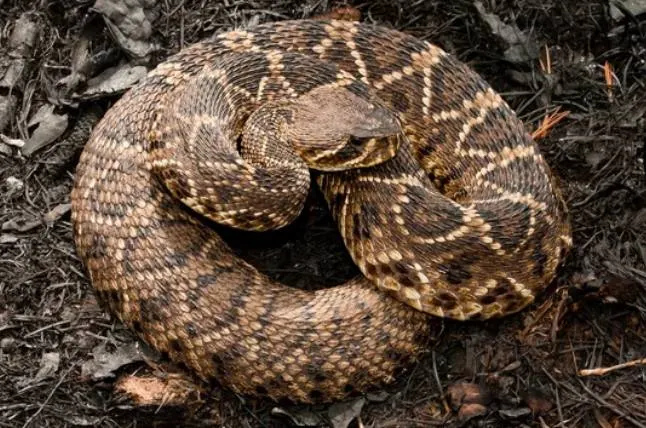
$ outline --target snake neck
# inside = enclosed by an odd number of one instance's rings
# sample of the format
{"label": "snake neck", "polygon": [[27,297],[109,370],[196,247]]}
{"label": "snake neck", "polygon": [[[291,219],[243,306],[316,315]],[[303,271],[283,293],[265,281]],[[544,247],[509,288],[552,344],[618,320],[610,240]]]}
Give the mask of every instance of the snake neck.
{"label": "snake neck", "polygon": [[288,132],[288,123],[291,119],[292,113],[288,103],[278,101],[264,103],[248,117],[243,128],[239,150],[243,159],[258,168],[263,168],[270,174],[277,174],[282,175],[285,168],[294,168],[304,180],[309,182],[309,172],[307,164],[303,161],[297,148],[297,143]]}

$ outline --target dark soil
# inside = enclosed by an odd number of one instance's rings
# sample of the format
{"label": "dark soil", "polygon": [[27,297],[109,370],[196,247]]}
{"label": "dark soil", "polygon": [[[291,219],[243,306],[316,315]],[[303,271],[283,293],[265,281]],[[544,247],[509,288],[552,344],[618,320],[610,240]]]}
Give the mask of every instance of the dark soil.
{"label": "dark soil", "polygon": [[[612,19],[607,1],[543,0],[483,1],[484,10],[507,24],[514,24],[540,48],[540,59],[546,64],[545,49],[550,51],[550,70],[536,58],[512,62],[505,56],[506,42],[492,33],[472,1],[420,1],[378,0],[355,5],[364,20],[382,23],[433,41],[471,65],[498,89],[533,130],[558,107],[571,113],[538,142],[559,177],[571,211],[575,246],[554,285],[529,309],[503,320],[483,323],[445,322],[438,344],[382,394],[371,394],[354,426],[394,427],[459,426],[613,427],[646,426],[646,261],[646,15],[624,14]],[[13,89],[0,88],[0,96],[15,95],[18,104],[2,134],[24,140],[34,131],[28,120],[43,104],[55,103],[57,113],[68,113],[71,122],[65,135],[26,158],[9,145],[9,154],[0,154],[0,357],[0,427],[218,425],[234,427],[276,427],[290,424],[290,417],[271,414],[276,403],[239,396],[216,387],[200,397],[204,404],[139,408],[114,390],[114,379],[93,380],[85,365],[104,350],[117,353],[135,339],[99,309],[73,246],[69,214],[61,204],[67,204],[80,144],[76,132],[94,108],[105,109],[116,97],[100,97],[92,102],[72,103],[56,83],[70,73],[73,45],[85,37],[97,65],[90,75],[128,58],[118,47],[89,0],[0,0],[0,77],[10,61],[8,40],[17,19],[25,12],[42,28],[27,62],[29,70]],[[255,265],[290,285],[333,285],[356,274],[319,197],[315,195],[301,219],[285,231],[260,238],[230,233],[228,240]],[[157,63],[180,47],[221,31],[250,23],[315,16],[342,5],[329,1],[172,1],[158,2],[160,15],[155,19],[151,38],[162,47],[151,60]],[[310,411],[326,420],[331,413],[326,406],[310,407],[287,404],[281,408],[295,417]],[[114,369],[116,376],[153,372],[145,363],[137,362]],[[579,372],[637,360],[642,362],[598,376]],[[40,220],[58,206],[64,216],[47,223]],[[603,76],[606,62],[614,74]]]}

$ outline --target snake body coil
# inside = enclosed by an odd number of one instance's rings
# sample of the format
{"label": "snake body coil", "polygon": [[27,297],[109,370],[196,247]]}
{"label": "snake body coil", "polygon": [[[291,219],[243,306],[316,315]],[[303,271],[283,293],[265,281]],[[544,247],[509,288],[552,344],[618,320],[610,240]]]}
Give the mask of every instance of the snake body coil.
{"label": "snake body coil", "polygon": [[[334,400],[393,378],[395,370],[418,356],[429,338],[428,314],[459,319],[483,319],[513,313],[525,307],[548,284],[571,241],[564,205],[542,155],[508,105],[477,75],[438,47],[393,30],[350,22],[294,21],[261,25],[246,31],[231,31],[185,49],[152,71],[145,80],[123,96],[97,125],[81,157],[72,194],[72,217],[77,248],[99,297],[119,319],[153,347],[186,364],[204,379],[214,379],[239,392],[308,402]],[[311,292],[288,288],[270,280],[233,254],[221,238],[202,221],[202,215],[235,227],[263,230],[267,216],[278,226],[298,215],[309,178],[300,158],[293,158],[271,139],[289,131],[281,125],[263,137],[267,127],[299,121],[307,134],[316,129],[329,140],[347,132],[344,123],[352,122],[352,135],[366,138],[358,149],[341,142],[330,153],[298,153],[327,165],[326,155],[352,164],[357,157],[368,167],[318,175],[318,182],[353,258],[365,276],[334,288]],[[382,103],[397,114],[394,121],[379,113],[377,124],[364,133],[353,120],[353,103],[337,103],[348,110],[339,121],[317,121],[313,110],[297,103],[324,87],[346,90],[379,109]],[[247,161],[239,156],[235,140],[252,127],[261,134]],[[255,112],[284,98],[294,100],[280,114],[254,117]],[[286,181],[269,185],[264,170],[281,171]],[[393,144],[400,146],[394,158],[381,164],[368,153],[390,158]],[[282,193],[295,195],[293,204],[275,203]],[[405,137],[392,140],[393,128],[398,126]]]}

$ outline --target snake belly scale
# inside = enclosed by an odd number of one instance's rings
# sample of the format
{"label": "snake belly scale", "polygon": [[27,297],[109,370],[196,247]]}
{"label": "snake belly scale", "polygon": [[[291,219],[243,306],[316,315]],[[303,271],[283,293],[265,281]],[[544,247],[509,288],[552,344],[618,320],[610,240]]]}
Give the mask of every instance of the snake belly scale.
{"label": "snake belly scale", "polygon": [[[424,349],[431,333],[428,314],[459,319],[484,319],[513,313],[528,305],[555,276],[555,271],[571,243],[566,209],[547,165],[534,142],[506,103],[475,73],[438,47],[394,30],[358,23],[334,21],[285,21],[225,33],[186,48],[163,63],[113,105],[93,131],[79,162],[71,198],[75,243],[98,296],[110,311],[154,348],[185,364],[204,380],[215,380],[240,393],[309,402],[334,400],[393,379],[397,369],[415,359]],[[215,171],[249,171],[234,153],[223,160],[196,160],[203,168],[191,172],[181,159],[193,158],[172,145],[176,138],[192,130],[178,131],[175,124],[192,122],[173,105],[176,95],[203,73],[215,79],[225,100],[214,110],[229,116],[215,119],[213,132],[236,139],[253,110],[280,97],[296,98],[322,85],[367,88],[395,112],[405,135],[394,158],[372,167],[320,173],[317,179],[350,253],[364,275],[334,288],[314,291],[295,290],[274,282],[234,255],[221,238],[203,222],[201,214],[211,217],[224,202],[244,201],[246,183],[220,179],[215,185],[210,174]],[[234,226],[246,209],[240,204],[221,222]],[[303,174],[293,174],[294,189],[305,189]],[[248,173],[251,182],[262,190],[261,177]],[[202,199],[197,187],[211,195],[211,206]],[[236,70],[237,61],[248,63],[245,73]],[[290,162],[277,166],[290,171]],[[231,184],[234,190],[217,186]]]}

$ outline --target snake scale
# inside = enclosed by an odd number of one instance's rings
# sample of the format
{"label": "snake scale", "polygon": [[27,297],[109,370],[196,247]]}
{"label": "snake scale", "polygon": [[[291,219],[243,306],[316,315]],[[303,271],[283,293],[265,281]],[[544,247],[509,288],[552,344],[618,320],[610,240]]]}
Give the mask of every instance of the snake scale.
{"label": "snake scale", "polygon": [[[100,301],[127,326],[153,347],[189,367],[204,380],[218,382],[240,393],[309,402],[332,401],[393,379],[397,370],[417,357],[430,340],[429,314],[457,319],[486,319],[522,310],[551,281],[571,242],[565,206],[544,158],[512,110],[475,72],[436,46],[394,30],[356,22],[301,20],[259,25],[251,29],[226,32],[186,48],[164,62],[114,104],[93,131],[79,161],[71,198],[75,243]],[[206,218],[241,229],[262,230],[284,225],[298,215],[309,187],[309,165],[320,166],[316,178],[351,255],[364,275],[334,288],[312,291],[293,289],[274,282],[234,255]]]}

